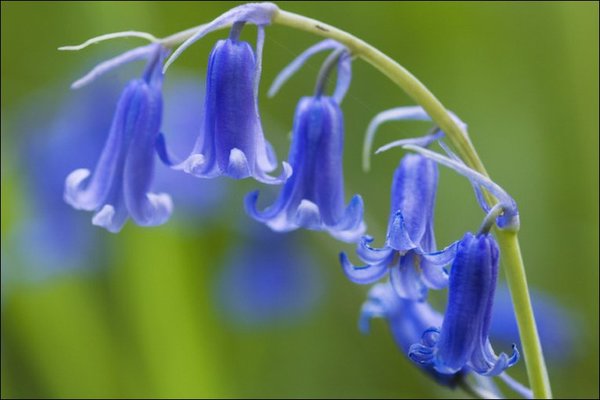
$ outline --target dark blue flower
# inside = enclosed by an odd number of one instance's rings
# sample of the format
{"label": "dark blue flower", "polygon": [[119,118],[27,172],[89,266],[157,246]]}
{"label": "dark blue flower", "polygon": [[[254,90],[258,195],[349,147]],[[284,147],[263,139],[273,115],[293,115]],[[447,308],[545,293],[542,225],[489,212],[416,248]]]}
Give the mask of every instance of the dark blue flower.
{"label": "dark blue flower", "polygon": [[161,124],[162,112],[162,96],[161,89],[163,77],[161,70],[161,62],[165,55],[165,50],[156,44],[152,53],[142,79],[132,80],[125,88],[119,100],[107,141],[93,174],[87,169],[77,169],[66,178],[64,199],[75,208],[96,212],[92,220],[93,224],[103,227],[112,232],[119,232],[129,216],[139,225],[148,226],[159,225],[167,221],[172,211],[172,203],[169,195],[149,193],[154,171],[154,154],[155,144]]}
{"label": "dark blue flower", "polygon": [[[218,41],[210,54],[206,82],[206,93],[204,105],[204,117],[199,136],[191,153],[185,161],[177,162],[169,155],[162,136],[158,143],[158,149],[164,162],[178,169],[202,178],[212,178],[224,175],[236,179],[252,177],[261,182],[269,184],[282,184],[291,174],[291,169],[287,163],[283,162],[283,170],[278,178],[267,175],[277,167],[277,161],[272,146],[265,140],[258,108],[258,87],[261,70],[262,49],[264,41],[264,25],[269,23],[275,5],[245,5],[234,9],[208,24],[179,48],[170,59],[165,68],[188,46],[208,32],[228,23],[233,23],[229,39]],[[258,35],[255,53],[249,43],[238,39],[245,22],[258,24]]]}
{"label": "dark blue flower", "polygon": [[288,158],[295,174],[285,183],[276,201],[263,211],[258,211],[256,207],[258,191],[249,194],[246,199],[246,211],[255,219],[268,225],[271,229],[281,232],[302,228],[327,231],[335,238],[350,242],[355,242],[364,231],[362,198],[358,195],[354,195],[347,207],[345,201],[343,171],[343,149],[344,133],[343,114],[339,105],[348,87],[350,79],[350,57],[339,44],[332,41],[324,41],[308,49],[283,71],[275,81],[271,93],[275,92],[288,77],[299,68],[308,57],[316,52],[332,48],[341,51],[332,62],[338,64],[338,83],[334,96],[326,96],[319,92],[314,96],[301,98],[295,111],[292,141]]}
{"label": "dark blue flower", "polygon": [[[396,344],[407,357],[411,346],[419,341],[423,332],[430,327],[441,327],[443,316],[424,301],[416,301],[400,298],[389,282],[376,284],[370,289],[367,300],[362,306],[359,324],[361,332],[368,333],[370,329],[370,322],[372,318],[381,318],[385,319]],[[439,373],[431,365],[421,365],[422,369],[433,377],[438,383],[453,386],[461,379],[464,371],[459,371],[455,374],[448,375]]]}
{"label": "dark blue flower", "polygon": [[419,364],[431,366],[441,374],[454,374],[465,367],[481,375],[496,376],[518,361],[519,353],[513,344],[513,353],[510,357],[503,352],[498,356],[494,353],[488,337],[498,270],[499,251],[496,242],[490,234],[474,235],[468,232],[459,243],[450,274],[449,294],[448,303],[441,329],[435,326],[424,331],[421,342],[410,347],[409,356]]}
{"label": "dark blue flower", "polygon": [[381,278],[389,271],[392,285],[400,297],[420,300],[426,297],[427,288],[441,289],[447,285],[448,277],[443,267],[451,262],[455,252],[455,243],[440,252],[436,251],[434,232],[434,209],[438,178],[438,171],[436,163],[419,155],[409,154],[402,158],[393,178],[391,200],[391,215],[389,220],[385,245],[381,248],[371,248],[370,243],[374,240],[368,236],[363,237],[357,248],[357,254],[367,265],[359,267],[352,265],[344,253],[339,254],[345,274],[354,282],[362,284],[372,283]]}

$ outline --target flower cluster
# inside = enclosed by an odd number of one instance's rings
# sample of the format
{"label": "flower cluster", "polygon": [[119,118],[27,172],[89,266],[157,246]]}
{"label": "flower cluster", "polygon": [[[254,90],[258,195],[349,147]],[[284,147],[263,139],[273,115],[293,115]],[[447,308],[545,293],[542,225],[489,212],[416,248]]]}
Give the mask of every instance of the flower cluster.
{"label": "flower cluster", "polygon": [[[490,230],[494,224],[503,229],[519,229],[518,211],[514,200],[498,185],[465,165],[443,141],[444,133],[437,127],[423,137],[399,140],[380,148],[377,152],[400,146],[415,153],[403,156],[395,172],[391,188],[391,207],[385,243],[381,248],[372,247],[373,237],[365,235],[362,198],[355,194],[346,205],[343,172],[344,123],[341,103],[350,85],[352,51],[334,40],[325,40],[309,48],[279,74],[269,92],[272,96],[313,55],[325,51],[330,52],[319,73],[314,94],[300,99],[296,109],[288,158],[277,177],[269,175],[278,165],[275,151],[265,137],[258,107],[258,97],[265,29],[277,11],[276,5],[265,3],[237,7],[198,29],[173,53],[162,69],[161,65],[170,48],[159,42],[133,50],[103,63],[74,85],[81,86],[107,71],[126,62],[141,59],[149,60],[142,79],[131,80],[119,101],[109,136],[93,174],[83,169],[72,172],[66,180],[65,200],[75,208],[94,211],[93,223],[114,232],[119,231],[129,216],[139,225],[149,226],[163,224],[171,215],[172,203],[168,195],[150,193],[155,154],[168,166],[196,177],[210,179],[225,176],[235,179],[253,178],[262,183],[282,186],[277,198],[262,211],[258,209],[258,191],[246,196],[245,209],[250,216],[278,233],[301,228],[326,232],[337,239],[357,244],[357,254],[366,265],[354,266],[343,252],[340,259],[344,272],[352,282],[369,285],[387,276],[387,282],[374,285],[363,308],[361,327],[373,316],[386,318],[402,351],[440,383],[451,385],[464,382],[466,374],[496,376],[517,362],[519,354],[514,345],[512,355],[494,353],[488,337],[500,254]],[[194,146],[186,158],[178,159],[167,147],[167,135],[162,133],[162,83],[165,69],[185,50],[207,33],[231,25],[229,37],[216,43],[209,57],[203,117]],[[434,213],[438,179],[438,163],[447,166],[468,178],[486,215],[482,225],[476,234],[468,233],[461,239],[442,248],[437,247],[434,232]],[[369,127],[365,144],[367,159],[377,126],[389,120],[431,120],[421,107],[401,107],[379,114]],[[448,288],[448,305],[443,315],[427,304],[428,291]],[[258,33],[255,47],[240,39],[240,33],[247,24],[256,24]],[[332,95],[326,95],[327,81],[333,70],[338,72],[336,86]],[[489,206],[483,190],[497,199],[497,205]],[[426,148],[438,143],[447,156]],[[455,115],[451,114],[457,124],[467,127]]]}

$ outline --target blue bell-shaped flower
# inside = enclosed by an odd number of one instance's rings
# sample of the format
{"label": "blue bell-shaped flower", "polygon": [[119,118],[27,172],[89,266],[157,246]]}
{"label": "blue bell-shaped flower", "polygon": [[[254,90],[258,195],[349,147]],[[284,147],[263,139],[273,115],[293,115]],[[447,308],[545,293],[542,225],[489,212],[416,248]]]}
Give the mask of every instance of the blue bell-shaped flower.
{"label": "blue bell-shaped flower", "polygon": [[358,267],[352,265],[345,254],[341,252],[340,259],[345,273],[351,281],[362,284],[375,282],[389,272],[392,285],[400,297],[416,300],[425,299],[428,288],[441,289],[448,284],[448,276],[443,267],[451,262],[455,252],[455,243],[440,252],[436,251],[433,217],[438,178],[438,169],[436,163],[420,155],[409,154],[404,156],[394,174],[391,199],[391,212],[385,245],[381,248],[374,248],[369,245],[373,240],[370,236],[363,237],[357,249],[358,256],[368,265]]}
{"label": "blue bell-shaped flower", "polygon": [[486,233],[475,235],[467,233],[459,243],[450,274],[449,295],[447,308],[441,328],[431,327],[424,332],[420,343],[410,347],[409,356],[421,365],[431,365],[438,372],[444,374],[452,374],[466,367],[479,374],[493,376],[498,375],[518,361],[519,353],[513,344],[513,353],[510,357],[503,352],[498,356],[494,353],[488,337],[498,270],[499,252],[496,242],[491,235]]}
{"label": "blue bell-shaped flower", "polygon": [[[256,209],[258,192],[250,193],[246,199],[246,211],[255,219],[266,224],[273,230],[282,232],[301,228],[326,231],[339,240],[351,242],[356,241],[364,231],[365,227],[363,220],[363,203],[360,195],[355,195],[346,207],[345,202],[343,171],[343,151],[344,131],[343,116],[339,103],[343,94],[339,89],[334,96],[325,96],[320,89],[315,96],[302,98],[297,106],[294,121],[293,134],[289,157],[294,173],[290,179],[286,182],[274,203],[261,212]],[[339,64],[338,81],[338,90],[341,86],[344,93],[349,81],[350,65],[349,54],[342,52],[336,54],[331,64],[335,63]],[[311,48],[304,53],[315,53]],[[300,55],[301,60],[306,55]]]}
{"label": "blue bell-shaped flower", "polygon": [[162,80],[161,63],[167,51],[159,45],[153,45],[151,53],[147,53],[150,58],[142,79],[134,79],[126,86],[119,100],[107,141],[93,173],[86,169],[76,169],[66,178],[64,200],[75,208],[96,212],[92,220],[93,224],[103,227],[112,232],[119,232],[129,216],[139,225],[146,226],[159,225],[167,221],[173,208],[171,198],[166,194],[155,194],[149,192],[152,183],[154,167],[155,143],[159,133],[162,115]]}

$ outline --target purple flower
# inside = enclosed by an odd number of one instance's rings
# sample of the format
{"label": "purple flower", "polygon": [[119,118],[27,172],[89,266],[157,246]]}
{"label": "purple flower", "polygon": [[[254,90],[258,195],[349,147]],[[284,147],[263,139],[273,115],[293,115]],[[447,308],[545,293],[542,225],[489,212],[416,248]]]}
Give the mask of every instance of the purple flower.
{"label": "purple flower", "polygon": [[[223,175],[236,179],[252,177],[261,182],[269,184],[282,184],[291,174],[291,169],[287,163],[283,162],[283,170],[278,178],[267,175],[277,167],[277,161],[272,146],[265,140],[258,108],[258,84],[260,79],[262,50],[264,39],[264,25],[269,24],[275,6],[267,4],[242,6],[234,9],[208,24],[178,49],[167,63],[166,68],[185,48],[208,32],[228,23],[233,23],[229,39],[218,41],[210,54],[206,82],[206,95],[204,105],[204,117],[199,136],[191,153],[186,160],[179,162],[169,155],[162,136],[158,143],[158,149],[164,162],[174,168],[202,178],[213,178]],[[258,24],[258,35],[255,53],[249,43],[238,40],[243,26],[247,22]]]}
{"label": "purple flower", "polygon": [[162,96],[161,89],[163,77],[160,67],[166,51],[157,44],[150,54],[150,59],[142,79],[134,79],[126,86],[119,100],[107,141],[93,174],[87,169],[77,169],[66,178],[64,199],[75,208],[96,212],[92,220],[93,224],[103,227],[112,232],[119,232],[129,216],[139,225],[146,226],[159,225],[167,221],[172,211],[172,203],[169,195],[149,193],[154,171],[154,150],[161,123],[162,113]]}
{"label": "purple flower", "polygon": [[[114,101],[118,93],[113,85],[101,85],[84,92],[76,92],[65,101],[57,98],[57,89],[53,87],[43,89],[40,94],[28,98],[20,108],[15,126],[19,140],[16,150],[18,155],[22,181],[28,200],[27,217],[19,220],[8,240],[14,253],[10,263],[26,273],[22,275],[29,279],[39,279],[85,265],[89,267],[97,264],[104,252],[100,241],[101,233],[89,226],[89,220],[85,215],[73,212],[72,208],[63,201],[65,176],[76,167],[93,167],[94,159],[103,143],[113,110],[110,101]],[[34,164],[25,164],[25,160],[35,160]]]}
{"label": "purple flower", "polygon": [[448,303],[441,329],[434,326],[424,331],[421,342],[410,347],[409,356],[416,362],[423,365],[431,365],[438,372],[444,374],[454,374],[465,367],[481,375],[496,376],[518,361],[519,353],[513,344],[513,353],[510,357],[503,352],[498,356],[494,353],[488,337],[498,270],[499,251],[496,242],[490,234],[474,235],[468,232],[459,243],[450,274],[449,294]]}
{"label": "purple flower", "polygon": [[331,48],[342,50],[333,61],[338,63],[338,86],[333,96],[324,96],[318,88],[315,96],[302,98],[298,104],[294,119],[293,135],[289,155],[289,161],[294,171],[292,177],[286,182],[274,203],[261,212],[256,209],[258,191],[250,193],[246,199],[246,210],[251,217],[266,224],[275,231],[284,232],[301,228],[327,231],[335,238],[350,242],[356,241],[365,229],[363,218],[363,203],[360,195],[354,195],[346,207],[345,201],[343,171],[343,148],[344,134],[343,115],[339,104],[348,87],[350,79],[350,57],[339,44],[332,41],[324,41],[308,49],[294,62],[280,74],[273,86],[272,93],[311,55],[319,51]]}
{"label": "purple flower", "polygon": [[428,288],[441,289],[448,284],[448,276],[443,267],[452,261],[455,251],[455,243],[443,250],[436,252],[433,217],[438,178],[438,171],[436,163],[419,155],[409,154],[402,158],[393,178],[391,201],[391,213],[388,225],[386,242],[382,248],[374,248],[369,245],[374,239],[366,235],[358,245],[357,254],[368,265],[358,267],[351,264],[344,252],[340,254],[340,260],[345,273],[351,281],[361,284],[373,283],[389,272],[392,285],[400,297],[416,300],[425,299]]}

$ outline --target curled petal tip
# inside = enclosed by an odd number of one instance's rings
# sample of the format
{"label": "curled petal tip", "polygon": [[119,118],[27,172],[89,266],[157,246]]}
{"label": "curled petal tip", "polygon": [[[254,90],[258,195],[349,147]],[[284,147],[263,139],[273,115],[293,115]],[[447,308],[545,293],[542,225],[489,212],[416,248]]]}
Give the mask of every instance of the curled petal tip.
{"label": "curled petal tip", "polygon": [[384,276],[387,271],[387,263],[383,262],[378,264],[359,266],[354,266],[349,260],[346,254],[342,252],[339,256],[339,260],[342,267],[343,271],[350,281],[359,284],[369,284],[375,282]]}
{"label": "curled petal tip", "polygon": [[64,200],[70,205],[77,209],[82,209],[82,206],[78,200],[82,187],[83,182],[90,176],[91,172],[87,169],[82,168],[75,170],[68,175],[65,182]]}
{"label": "curled petal tip", "polygon": [[124,218],[121,222],[117,217],[115,208],[111,205],[107,204],[102,207],[92,218],[92,224],[106,229],[107,230],[112,233],[119,233],[121,230],[125,221]]}
{"label": "curled petal tip", "polygon": [[191,175],[200,176],[203,172],[206,162],[206,158],[201,154],[192,154],[188,159],[184,161],[182,167],[183,171]]}

